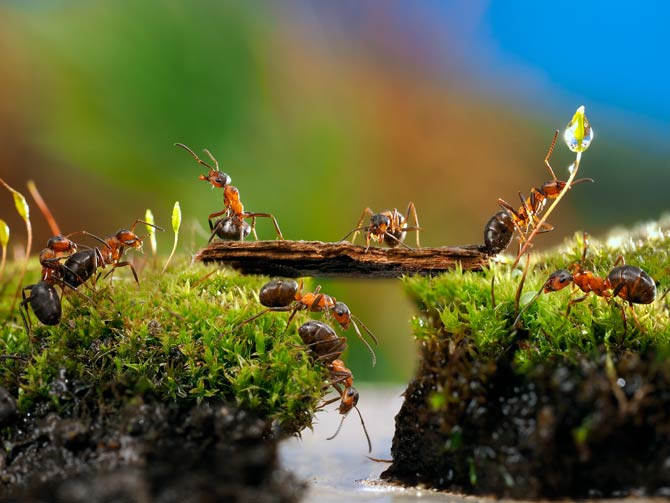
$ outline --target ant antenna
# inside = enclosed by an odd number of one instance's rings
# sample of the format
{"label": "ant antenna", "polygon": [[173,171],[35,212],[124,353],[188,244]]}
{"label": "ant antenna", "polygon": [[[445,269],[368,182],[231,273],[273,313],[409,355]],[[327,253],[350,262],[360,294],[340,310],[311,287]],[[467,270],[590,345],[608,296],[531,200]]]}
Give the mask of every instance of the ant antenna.
{"label": "ant antenna", "polygon": [[[357,406],[353,406],[359,416],[364,433],[365,434],[368,446],[368,453],[371,453],[372,448],[370,438],[367,430],[361,413]],[[331,440],[335,438],[339,433],[343,425],[343,423],[348,414],[344,414],[342,418],[336,431],[333,435],[327,438],[326,440]]]}
{"label": "ant antenna", "polygon": [[[200,159],[194,151],[189,147],[184,144],[180,143],[175,143],[174,145],[178,147],[182,148],[189,152],[194,158],[197,162],[211,170],[215,170],[208,163]],[[213,158],[211,154],[207,149],[205,149],[205,153],[206,151],[213,160]],[[218,171],[218,163],[216,163],[217,167],[215,171]]]}
{"label": "ant antenna", "polygon": [[203,151],[206,153],[215,164],[215,169],[216,171],[220,171],[219,168],[219,164],[215,157],[213,156],[209,150],[210,149],[204,149]]}

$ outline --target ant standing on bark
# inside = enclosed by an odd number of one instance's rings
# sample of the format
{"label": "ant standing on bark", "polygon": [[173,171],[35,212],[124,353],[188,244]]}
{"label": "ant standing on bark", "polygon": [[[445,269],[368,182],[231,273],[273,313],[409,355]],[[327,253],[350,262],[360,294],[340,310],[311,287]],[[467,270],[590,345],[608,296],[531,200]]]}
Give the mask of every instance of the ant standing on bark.
{"label": "ant standing on bark", "polygon": [[[215,236],[231,240],[241,240],[249,234],[249,230],[258,239],[255,229],[256,217],[271,218],[279,239],[284,239],[275,217],[269,213],[248,212],[244,210],[238,189],[231,185],[231,178],[225,173],[219,170],[219,164],[209,150],[205,149],[205,153],[209,156],[215,166],[213,167],[208,163],[199,158],[191,148],[181,143],[175,143],[175,146],[182,148],[189,152],[198,163],[209,169],[209,174],[201,175],[198,179],[209,182],[214,188],[223,188],[224,210],[210,214],[208,218],[211,234],[209,241]],[[252,219],[250,230],[244,219]],[[212,219],[224,215],[226,216],[212,223]]]}
{"label": "ant standing on bark", "polygon": [[[566,313],[567,318],[573,305],[587,299],[589,292],[608,300],[618,296],[629,304],[636,323],[641,330],[642,328],[636,315],[633,304],[651,304],[656,298],[656,285],[651,276],[639,267],[625,264],[623,256],[619,256],[606,277],[599,277],[583,267],[589,243],[588,234],[583,233],[584,247],[581,260],[573,265],[570,270],[560,269],[552,273],[535,296],[523,309],[514,322],[516,327],[524,310],[542,293],[549,293],[559,291],[572,283],[586,295],[569,301]],[[623,306],[620,306],[625,332],[627,328],[625,310]]]}
{"label": "ant standing on bark", "polygon": [[[341,241],[346,240],[352,233],[353,235],[351,242],[355,241],[358,232],[365,231],[366,247],[366,251],[369,249],[371,241],[386,245],[391,248],[402,246],[411,250],[412,248],[405,244],[404,240],[408,231],[416,231],[416,246],[420,249],[419,234],[420,228],[415,207],[413,202],[409,202],[405,216],[396,209],[383,211],[375,214],[371,208],[365,208],[355,228],[350,231]],[[410,227],[407,223],[411,214],[416,226]],[[368,226],[361,226],[366,216],[371,217]]]}

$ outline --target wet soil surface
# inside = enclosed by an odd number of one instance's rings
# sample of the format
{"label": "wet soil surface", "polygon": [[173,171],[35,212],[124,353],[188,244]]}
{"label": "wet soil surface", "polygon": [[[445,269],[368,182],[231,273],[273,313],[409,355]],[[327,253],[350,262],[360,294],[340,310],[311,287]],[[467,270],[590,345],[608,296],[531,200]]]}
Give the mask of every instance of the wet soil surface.
{"label": "wet soil surface", "polygon": [[[656,361],[654,354],[623,353],[609,362],[604,356],[600,361],[584,359],[571,363],[546,362],[523,374],[514,371],[510,355],[494,361],[478,359],[466,341],[424,345],[421,367],[405,393],[406,399],[396,419],[396,431],[392,446],[393,464],[381,475],[384,479],[410,485],[421,483],[436,488],[473,494],[520,498],[580,498],[590,496],[620,496],[632,494],[668,495],[670,486],[670,362]],[[445,401],[431,400],[438,393]]]}
{"label": "wet soil surface", "polygon": [[217,502],[221,501],[288,502],[299,501],[306,485],[278,467],[276,439],[268,422],[224,404],[205,404],[182,406],[139,402],[126,406],[122,411],[104,411],[93,417],[60,417],[52,413],[41,416],[14,418],[13,424],[2,429],[4,448],[0,456],[0,501],[7,502],[182,502]]}

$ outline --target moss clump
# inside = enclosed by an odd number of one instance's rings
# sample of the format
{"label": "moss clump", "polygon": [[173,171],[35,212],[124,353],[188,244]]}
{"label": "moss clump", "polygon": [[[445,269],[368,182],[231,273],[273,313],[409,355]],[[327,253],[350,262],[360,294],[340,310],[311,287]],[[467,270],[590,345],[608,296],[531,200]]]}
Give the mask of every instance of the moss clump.
{"label": "moss clump", "polygon": [[[523,312],[517,329],[513,326],[518,313],[516,294],[523,272],[500,263],[482,273],[456,271],[437,278],[410,278],[404,283],[423,313],[414,320],[415,334],[422,346],[422,360],[417,376],[405,393],[406,401],[397,418],[392,453],[395,461],[383,477],[406,483],[424,483],[436,487],[482,494],[518,497],[579,497],[591,494],[612,495],[638,488],[653,494],[670,486],[670,472],[666,469],[670,453],[670,329],[667,306],[660,298],[668,286],[667,251],[670,241],[667,222],[653,226],[653,233],[634,233],[623,239],[609,239],[616,247],[592,243],[583,266],[605,277],[621,253],[629,264],[638,265],[656,279],[660,293],[653,304],[635,307],[639,327],[628,306],[625,329],[620,300],[608,300],[592,295],[566,313],[571,294],[566,290],[542,295]],[[540,264],[530,270],[519,305],[528,302],[544,283],[551,272],[580,260],[583,248],[580,235],[564,247],[539,259]]]}
{"label": "moss clump", "polygon": [[[66,289],[62,319],[57,326],[43,326],[33,318],[32,341],[26,333],[17,309],[0,330],[3,359],[0,363],[0,386],[15,400],[17,411],[0,424],[7,451],[0,459],[4,474],[5,491],[25,483],[28,478],[8,475],[22,471],[11,467],[23,459],[28,445],[36,460],[46,456],[58,467],[58,460],[75,452],[90,459],[102,459],[108,446],[122,444],[138,407],[154,411],[170,406],[171,435],[178,439],[192,431],[188,417],[194,407],[208,406],[243,411],[264,423],[259,440],[296,434],[311,423],[328,373],[323,366],[314,364],[296,331],[306,316],[300,312],[286,331],[287,315],[269,314],[240,327],[239,323],[262,309],[256,294],[267,278],[256,276],[244,277],[228,270],[213,270],[202,265],[176,262],[164,273],[149,261],[137,265],[141,283],[138,288],[127,270],[116,270],[113,281],[100,279],[94,289],[82,286],[81,295]],[[53,440],[60,437],[49,432],[69,428],[67,424],[78,424],[90,432],[83,436],[83,445]],[[0,306],[0,316],[6,318],[16,284],[8,284]],[[53,477],[68,478],[92,467],[58,473]],[[42,423],[55,417],[65,426],[51,429]],[[148,447],[138,452],[153,452],[152,434],[147,434]],[[119,429],[115,434],[102,435],[107,427]],[[36,267],[27,281],[37,281]],[[50,446],[41,451],[45,438]]]}

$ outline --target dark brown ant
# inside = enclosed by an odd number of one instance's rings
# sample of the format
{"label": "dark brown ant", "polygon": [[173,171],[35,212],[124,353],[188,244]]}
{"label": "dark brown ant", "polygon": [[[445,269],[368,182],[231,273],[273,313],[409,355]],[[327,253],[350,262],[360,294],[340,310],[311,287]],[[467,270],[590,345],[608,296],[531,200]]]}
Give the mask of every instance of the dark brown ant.
{"label": "dark brown ant", "polygon": [[[525,241],[529,230],[538,223],[538,217],[544,209],[547,199],[556,199],[565,188],[567,182],[558,179],[549,162],[550,157],[554,149],[557,139],[559,131],[556,130],[548,151],[546,156],[544,162],[552,177],[552,180],[545,182],[541,187],[532,188],[528,198],[524,197],[519,191],[519,197],[522,203],[518,210],[502,199],[498,199],[498,203],[509,215],[512,219],[514,225],[519,232],[520,241]],[[553,226],[545,222],[537,232],[548,232],[553,230]],[[594,180],[590,178],[583,178],[572,182],[569,188],[580,183],[587,182],[593,182]]]}
{"label": "dark brown ant", "polygon": [[[269,213],[246,212],[240,198],[239,190],[230,184],[232,180],[227,174],[220,171],[218,162],[208,149],[204,150],[215,165],[214,167],[199,158],[191,148],[181,143],[175,143],[175,146],[182,148],[189,152],[198,163],[209,169],[209,173],[205,175],[200,175],[199,179],[207,182],[216,188],[222,188],[224,192],[224,210],[210,214],[208,218],[210,229],[214,235],[220,235],[214,231],[216,225],[212,223],[212,219],[223,215],[237,218],[238,222],[234,222],[228,224],[241,230],[240,235],[244,234],[244,227],[239,221],[246,219],[252,219],[251,230],[257,240],[258,238],[255,229],[256,218],[259,217],[271,218],[279,239],[284,239],[275,217]],[[230,233],[224,232],[224,235],[231,235]],[[235,237],[239,234],[234,234]]]}
{"label": "dark brown ant", "polygon": [[[358,232],[365,231],[366,247],[366,251],[369,249],[371,241],[386,245],[391,248],[402,246],[411,250],[412,248],[405,244],[404,240],[408,231],[416,231],[416,246],[420,249],[419,234],[420,228],[415,207],[413,202],[409,202],[406,214],[402,215],[397,209],[383,211],[375,214],[371,208],[365,208],[355,228],[350,231],[341,241],[346,240],[349,236],[353,234],[351,242],[354,243]],[[415,224],[415,227],[409,227],[407,224],[411,213]],[[370,216],[370,223],[366,226],[361,226],[366,216]]]}
{"label": "dark brown ant", "polygon": [[250,322],[269,312],[291,312],[287,321],[287,328],[298,311],[307,310],[311,312],[327,312],[339,323],[343,330],[347,330],[352,324],[357,335],[372,355],[372,365],[376,365],[376,356],[374,350],[361,334],[358,324],[360,324],[374,342],[378,344],[377,339],[362,321],[351,313],[347,305],[326,294],[320,293],[320,285],[316,288],[314,292],[302,293],[303,283],[299,284],[293,281],[284,281],[272,280],[261,289],[262,295],[259,295],[259,301],[268,308],[241,322],[240,326]]}
{"label": "dark brown ant", "polygon": [[[618,296],[629,304],[637,325],[641,327],[633,308],[633,304],[649,304],[653,302],[656,296],[656,285],[651,276],[639,267],[625,264],[623,256],[619,256],[615,262],[607,277],[599,277],[583,267],[589,243],[588,234],[584,233],[584,247],[581,260],[571,266],[571,270],[560,269],[552,273],[535,296],[524,308],[522,312],[542,293],[549,293],[561,290],[572,283],[586,295],[569,301],[566,316],[568,315],[572,306],[587,299],[589,293],[608,299]],[[621,306],[621,310],[625,331],[626,329],[626,318],[624,308]],[[520,318],[521,312],[514,323],[516,327]]]}

